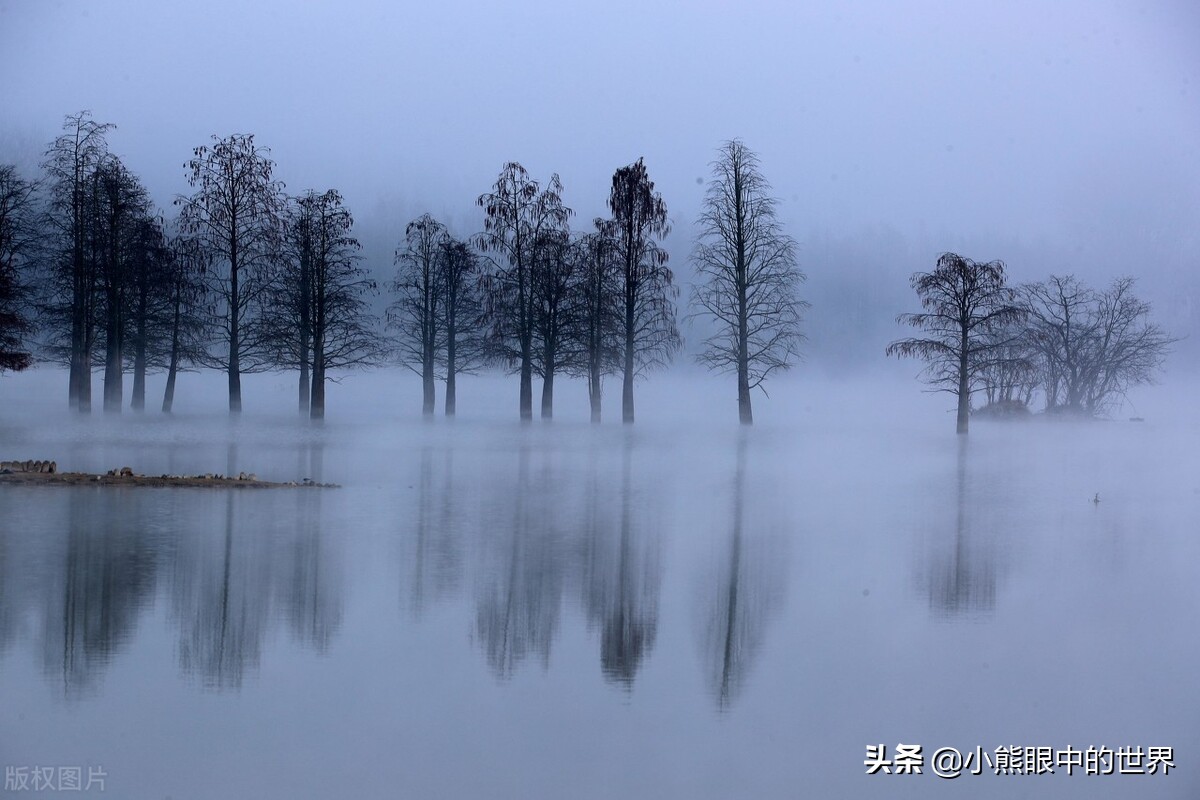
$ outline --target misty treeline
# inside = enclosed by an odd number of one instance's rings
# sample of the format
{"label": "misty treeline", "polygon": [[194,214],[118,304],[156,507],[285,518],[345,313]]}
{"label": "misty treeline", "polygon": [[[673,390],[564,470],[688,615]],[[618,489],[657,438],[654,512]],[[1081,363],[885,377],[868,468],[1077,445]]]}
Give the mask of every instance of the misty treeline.
{"label": "misty treeline", "polygon": [[910,281],[925,310],[899,315],[897,322],[920,329],[924,335],[893,341],[887,348],[887,355],[921,358],[927,363],[922,376],[934,391],[946,391],[957,397],[957,433],[968,433],[973,394],[982,393],[986,403],[975,412],[996,416],[1023,415],[1039,397],[1046,412],[1094,416],[1112,409],[1131,386],[1153,382],[1175,340],[1150,319],[1151,306],[1134,295],[1134,278],[1118,277],[1106,288],[1094,289],[1072,275],[1052,275],[1048,280],[1009,286],[1006,265],[999,260],[981,263],[954,253],[944,253],[931,272],[915,272]]}
{"label": "misty treeline", "polygon": [[[171,411],[179,372],[205,367],[226,373],[230,413],[242,410],[241,375],[261,371],[295,371],[300,412],[318,420],[325,414],[325,390],[336,370],[400,363],[421,377],[423,413],[433,415],[441,382],[445,415],[456,414],[458,376],[498,367],[518,376],[520,418],[533,418],[535,376],[541,383],[540,416],[551,419],[557,378],[586,380],[592,421],[600,422],[605,379],[620,379],[622,420],[635,420],[635,381],[672,361],[682,346],[677,305],[680,293],[663,241],[671,232],[666,204],[642,159],[614,171],[607,199],[609,215],[576,229],[558,174],[540,182],[515,161],[504,164],[492,186],[474,201],[484,217],[481,232],[457,233],[428,213],[406,223],[395,251],[393,277],[379,286],[362,258],[352,215],[336,188],[288,194],[267,149],[249,135],[214,136],[183,164],[188,191],[176,197],[170,218],[155,207],[141,182],[107,146],[111,127],[82,112],[67,117],[61,135],[47,146],[40,176],[25,178],[11,165],[0,165],[0,371],[25,369],[37,358],[67,367],[69,407],[90,412],[93,372],[101,371],[103,409],[120,412],[131,372],[130,408],[144,410],[147,372],[166,372],[162,411]],[[1093,289],[1069,274],[1011,287],[1002,261],[981,263],[947,252],[930,272],[918,272],[910,279],[924,310],[898,317],[922,333],[890,344],[887,354],[922,358],[930,387],[958,396],[957,430],[965,433],[976,392],[990,414],[1023,412],[1039,398],[1047,409],[1094,415],[1110,410],[1131,386],[1152,381],[1174,340],[1150,319],[1150,306],[1135,295],[1132,277]],[[696,278],[685,319],[704,318],[710,332],[695,354],[701,365],[735,376],[740,422],[752,423],[752,391],[798,360],[803,337],[797,244],[784,230],[757,156],[737,139],[717,149],[696,229],[690,262]],[[370,300],[382,290],[388,294],[387,312],[377,318]]]}
{"label": "misty treeline", "polygon": [[[92,372],[102,370],[104,410],[119,413],[125,399],[125,375],[132,372],[131,409],[144,410],[147,371],[166,372],[162,411],[171,412],[179,372],[205,367],[226,373],[230,413],[242,410],[242,374],[272,370],[297,371],[299,412],[321,419],[330,371],[400,362],[421,376],[424,414],[434,414],[438,381],[444,384],[444,414],[455,414],[457,376],[499,366],[519,376],[519,416],[532,419],[534,376],[541,381],[540,415],[551,419],[557,377],[586,380],[593,421],[600,422],[604,379],[620,377],[622,420],[635,420],[634,381],[671,362],[682,346],[677,317],[678,286],[662,241],[670,232],[667,208],[642,159],[614,171],[607,202],[610,214],[574,231],[558,175],[539,182],[517,162],[505,163],[493,185],[475,200],[484,217],[483,231],[459,235],[427,213],[408,223],[395,253],[394,276],[383,288],[391,298],[382,319],[372,315],[370,298],[381,290],[361,258],[353,217],[335,188],[288,195],[268,151],[250,135],[231,135],[195,148],[183,168],[189,191],[176,197],[170,218],[154,206],[144,186],[107,144],[111,127],[82,112],[66,117],[62,134],[47,146],[40,176],[23,178],[12,165],[0,167],[0,370],[23,370],[36,358],[68,368],[68,406],[85,414],[92,409]],[[697,359],[710,368],[736,375],[740,418],[751,423],[750,391],[797,358],[802,310],[794,241],[782,232],[755,154],[733,140],[717,151],[692,263],[703,280],[692,293],[692,313],[716,324]]]}

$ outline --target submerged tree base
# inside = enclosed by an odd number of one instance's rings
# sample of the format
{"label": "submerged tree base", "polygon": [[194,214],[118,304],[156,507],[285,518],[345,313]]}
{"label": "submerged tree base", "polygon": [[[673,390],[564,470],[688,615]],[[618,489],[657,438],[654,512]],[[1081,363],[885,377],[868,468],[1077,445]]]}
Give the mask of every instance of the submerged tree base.
{"label": "submerged tree base", "polygon": [[165,474],[154,476],[135,474],[129,466],[111,470],[103,474],[75,472],[38,471],[15,469],[6,466],[0,473],[0,484],[23,485],[151,487],[214,488],[341,488],[336,484],[315,482],[305,477],[300,481],[277,482],[261,480],[254,474],[240,473],[237,477],[211,473],[192,475],[173,475]]}

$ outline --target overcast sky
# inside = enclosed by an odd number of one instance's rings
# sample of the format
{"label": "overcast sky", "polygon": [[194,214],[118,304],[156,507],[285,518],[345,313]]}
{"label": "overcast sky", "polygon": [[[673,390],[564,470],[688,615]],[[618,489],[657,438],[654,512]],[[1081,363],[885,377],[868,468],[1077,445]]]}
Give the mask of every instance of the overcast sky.
{"label": "overcast sky", "polygon": [[[643,156],[675,219],[677,236],[688,240],[714,149],[724,139],[741,136],[758,154],[784,206],[785,222],[801,242],[814,230],[849,236],[869,226],[885,226],[905,236],[939,240],[1016,241],[1078,255],[1081,264],[1052,264],[1059,272],[1144,272],[1154,265],[1125,265],[1149,248],[1155,260],[1192,272],[1200,249],[1200,3],[1060,2],[607,2],[205,2],[117,1],[101,3],[0,0],[0,159],[27,161],[57,133],[65,114],[86,108],[119,127],[109,142],[164,205],[186,188],[182,163],[211,133],[252,132],[271,149],[290,191],[336,186],[362,221],[429,210],[470,231],[478,222],[472,204],[507,160],[521,160],[539,179],[558,171],[580,225],[601,212],[613,169]],[[974,252],[976,258],[1006,257],[1006,253]]]}

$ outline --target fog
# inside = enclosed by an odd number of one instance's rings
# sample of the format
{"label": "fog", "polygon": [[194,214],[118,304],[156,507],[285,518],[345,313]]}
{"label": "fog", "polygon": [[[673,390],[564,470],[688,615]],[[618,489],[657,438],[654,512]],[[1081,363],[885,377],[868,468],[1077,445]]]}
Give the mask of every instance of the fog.
{"label": "fog", "polygon": [[[1199,708],[1190,677],[1196,654],[1183,632],[1200,600],[1191,572],[1200,507],[1199,427],[1166,386],[1141,395],[1146,422],[975,423],[969,438],[952,435],[946,399],[920,393],[909,377],[782,380],[753,428],[738,430],[713,378],[679,375],[647,381],[638,425],[588,425],[583,394],[565,395],[553,424],[516,422],[512,378],[466,380],[457,421],[421,422],[412,377],[375,371],[333,387],[330,418],[320,427],[269,410],[293,399],[292,383],[253,375],[244,416],[233,421],[193,392],[175,417],[79,419],[60,407],[61,370],[6,376],[5,448],[90,472],[130,462],[148,473],[255,470],[267,478],[337,481],[343,489],[242,490],[0,487],[0,686],[6,699],[0,749],[12,764],[102,764],[108,791],[140,796],[392,796],[793,796],[796,791],[869,797],[1010,796],[1014,779],[1033,797],[1188,797],[1197,787],[1184,767]],[[1179,769],[1166,776],[1004,776],[864,775],[860,754],[877,741],[938,747],[1174,745]],[[474,409],[486,397],[505,411]]]}
{"label": "fog", "polygon": [[[22,3],[0,0],[0,159],[31,179],[66,115],[88,108],[166,217],[189,188],[183,163],[214,134],[255,133],[291,194],[336,187],[353,213],[365,268],[385,285],[408,222],[428,211],[464,239],[484,229],[478,198],[514,158],[541,182],[559,173],[576,232],[606,213],[613,171],[642,157],[667,206],[683,343],[670,365],[637,379],[637,423],[620,424],[621,375],[605,375],[603,424],[590,424],[588,381],[559,373],[552,420],[518,421],[518,376],[498,366],[458,376],[457,417],[443,417],[444,375],[436,381],[437,413],[423,416],[420,365],[331,370],[322,421],[296,415],[297,371],[244,374],[242,413],[229,414],[226,374],[190,366],[178,375],[172,414],[157,412],[167,376],[150,368],[145,413],[105,413],[68,409],[68,374],[33,337],[34,366],[0,374],[0,459],[55,459],[59,470],[97,475],[126,465],[147,476],[254,473],[267,481],[338,484],[311,489],[0,484],[0,750],[10,793],[35,765],[104,770],[104,792],[131,797],[1013,797],[1098,798],[1200,796],[1192,762],[1200,705],[1193,678],[1199,651],[1186,633],[1200,604],[1193,567],[1200,556],[1200,425],[1196,413],[1200,278],[1200,11],[1192,3],[822,4],[436,4]],[[1163,364],[1093,415],[1043,413],[1040,393],[1020,421],[971,416],[970,435],[955,435],[955,398],[921,383],[919,362],[884,358],[901,313],[921,307],[908,279],[947,251],[1006,262],[1012,285],[1071,273],[1097,290],[1128,274],[1172,341]],[[695,363],[712,323],[687,320],[697,222],[719,144],[737,136],[756,151],[805,276],[801,356],[754,392],[754,425],[737,425],[737,384]],[[1169,774],[1067,775],[934,774],[932,756],[942,746],[993,755],[999,747],[1174,748]],[[870,746],[923,745],[923,774],[866,774]],[[369,301],[378,313],[391,301],[386,289]]]}
{"label": "fog", "polygon": [[[369,267],[386,277],[406,222],[428,210],[462,236],[482,228],[475,202],[505,161],[519,160],[541,181],[560,173],[579,228],[604,212],[612,170],[644,156],[675,227],[664,243],[685,287],[695,219],[717,145],[738,136],[760,154],[788,232],[799,241],[811,308],[811,359],[874,361],[877,347],[859,347],[845,327],[847,308],[862,308],[865,319],[890,321],[907,295],[906,277],[949,249],[981,260],[1004,259],[1018,281],[1071,272],[1098,284],[1133,273],[1172,331],[1185,336],[1198,330],[1196,218],[1200,217],[1200,54],[1195,46],[1200,10],[1183,1],[1157,4],[1019,2],[984,10],[950,2],[839,4],[612,3],[580,9],[536,1],[513,6],[479,3],[322,5],[298,10],[292,4],[212,2],[181,9],[156,3],[0,3],[0,159],[34,167],[67,114],[90,108],[97,120],[118,125],[109,142],[167,211],[174,196],[189,192],[181,164],[213,134],[251,133],[270,150],[289,192],[337,187],[355,214]],[[1194,335],[1182,350],[1194,358]]]}

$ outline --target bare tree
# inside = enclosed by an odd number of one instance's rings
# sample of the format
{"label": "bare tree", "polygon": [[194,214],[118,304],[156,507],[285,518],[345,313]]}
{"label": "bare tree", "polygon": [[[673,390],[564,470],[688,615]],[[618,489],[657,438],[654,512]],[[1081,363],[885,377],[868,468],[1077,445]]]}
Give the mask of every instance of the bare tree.
{"label": "bare tree", "polygon": [[183,231],[198,238],[210,252],[212,269],[206,275],[207,290],[218,305],[215,331],[225,352],[212,354],[211,363],[228,373],[230,413],[241,412],[241,373],[270,367],[269,351],[262,323],[263,303],[270,294],[282,235],[283,185],[274,179],[274,163],[269,157],[269,150],[255,144],[253,135],[234,134],[223,139],[213,136],[213,144],[195,148],[193,156],[185,165],[189,183],[196,191],[192,196],[177,198]]}
{"label": "bare tree", "polygon": [[1035,353],[1026,327],[1017,321],[1005,326],[996,328],[989,335],[997,343],[994,354],[980,371],[979,379],[986,403],[985,410],[994,415],[1028,414],[1028,407],[1038,386],[1038,372]]}
{"label": "bare tree", "polygon": [[800,326],[805,303],[797,294],[804,277],[797,265],[795,241],[783,232],[776,215],[778,201],[769,195],[770,186],[761,173],[757,156],[738,140],[728,141],[720,148],[698,222],[699,236],[691,261],[700,280],[692,294],[693,313],[712,317],[718,330],[707,339],[697,359],[711,370],[736,373],[740,423],[752,425],[751,389],[760,388],[772,372],[788,369],[797,357],[802,337]]}
{"label": "bare tree", "polygon": [[31,365],[33,356],[25,349],[25,338],[32,330],[28,276],[33,263],[39,231],[35,196],[36,184],[21,178],[13,165],[0,165],[0,371],[19,371]]}
{"label": "bare tree", "polygon": [[404,244],[396,250],[395,261],[398,267],[391,289],[399,296],[388,310],[389,325],[399,332],[399,351],[403,362],[422,377],[423,399],[423,415],[433,415],[435,407],[436,360],[442,343],[443,294],[441,261],[450,237],[445,226],[427,213],[406,225]]}
{"label": "bare tree", "polygon": [[173,278],[170,261],[171,255],[161,219],[146,215],[136,221],[131,236],[131,260],[129,273],[128,334],[133,363],[133,382],[130,406],[135,411],[144,411],[145,404],[146,373],[152,366],[161,365],[161,360],[155,358],[166,337],[166,317],[170,309]]}
{"label": "bare tree", "polygon": [[442,308],[444,336],[445,416],[454,416],[456,412],[456,379],[459,374],[470,373],[482,366],[486,358],[485,340],[479,329],[482,311],[477,285],[480,269],[479,258],[469,245],[452,237],[448,237],[443,241],[440,259],[440,286],[443,293]]}
{"label": "bare tree", "polygon": [[520,415],[522,420],[532,420],[532,379],[536,296],[533,284],[533,272],[539,259],[539,248],[555,239],[546,235],[566,229],[573,212],[562,203],[562,184],[556,174],[543,189],[518,162],[509,162],[503,168],[491,192],[481,195],[476,202],[485,212],[484,232],[476,238],[476,244],[483,253],[488,254],[488,270],[481,280],[484,297],[484,311],[490,327],[490,336],[497,357],[515,368],[520,374]]}
{"label": "bare tree", "polygon": [[[376,319],[369,313],[366,296],[376,291],[376,284],[361,265],[359,241],[352,236],[353,218],[338,191],[330,189],[322,193],[310,192],[300,198],[301,215],[309,217],[312,241],[310,276],[307,283],[309,311],[307,315],[311,322],[311,369],[312,383],[309,407],[311,419],[323,419],[325,414],[325,391],[329,370],[366,366],[378,362],[383,354]],[[297,321],[294,316],[292,330],[294,335]]]}
{"label": "bare tree", "polygon": [[622,294],[620,290],[621,267],[616,258],[616,245],[610,221],[596,219],[596,230],[577,239],[573,246],[576,261],[577,295],[572,341],[573,355],[568,361],[568,369],[587,378],[592,423],[600,423],[602,413],[602,377],[620,371],[623,334]]}
{"label": "bare tree", "polygon": [[1045,282],[1021,286],[1022,304],[1028,318],[1026,336],[1035,355],[1048,410],[1059,409],[1092,415],[1103,412],[1131,386],[1152,382],[1174,340],[1161,327],[1149,321],[1150,305],[1133,295],[1134,281],[1131,277],[1118,278],[1104,291],[1095,291],[1071,275],[1053,276]]}
{"label": "bare tree", "polygon": [[[120,413],[123,400],[123,377],[127,352],[125,346],[133,316],[134,286],[138,263],[151,255],[144,250],[154,245],[147,237],[143,225],[153,225],[150,200],[139,180],[126,169],[117,157],[110,154],[98,164],[92,174],[89,204],[93,218],[91,235],[98,263],[99,303],[104,351],[103,407],[106,413]],[[141,365],[144,390],[144,359]]]}
{"label": "bare tree", "polygon": [[[88,206],[89,186],[96,167],[107,155],[106,135],[114,126],[95,122],[87,110],[65,117],[62,135],[53,141],[45,154],[43,165],[48,181],[50,198],[45,228],[52,237],[48,276],[44,283],[47,297],[42,309],[53,341],[66,341],[62,350],[69,367],[69,403],[71,408],[87,414],[91,409],[91,363],[95,332],[96,260],[89,242],[90,218]],[[52,354],[61,349],[51,345]]]}
{"label": "bare tree", "polygon": [[981,373],[996,359],[1006,341],[991,334],[1021,319],[1024,311],[1016,304],[1015,292],[1006,285],[1005,265],[998,260],[981,264],[953,253],[943,253],[933,271],[914,273],[910,281],[926,311],[899,315],[896,322],[924,330],[926,337],[901,339],[893,342],[885,349],[888,356],[921,358],[926,362],[923,378],[936,391],[949,392],[957,397],[957,434],[967,434],[971,394]]}
{"label": "bare tree", "polygon": [[1075,409],[1082,408],[1088,344],[1094,322],[1091,311],[1096,299],[1095,292],[1070,275],[1052,276],[1045,282],[1025,284],[1019,290],[1021,304],[1027,315],[1026,338],[1035,354],[1048,409],[1064,406]]}
{"label": "bare tree", "polygon": [[314,250],[315,246],[314,217],[311,203],[303,203],[297,198],[290,198],[287,211],[285,254],[289,263],[281,289],[281,329],[272,337],[281,350],[278,360],[281,365],[294,365],[299,369],[298,390],[298,410],[303,417],[311,414],[312,295]]}
{"label": "bare tree", "polygon": [[548,420],[553,417],[554,380],[556,375],[565,369],[570,345],[569,338],[576,309],[576,261],[572,257],[569,231],[562,229],[544,231],[536,240],[534,267],[532,274],[533,314],[533,325],[536,342],[533,354],[533,369],[542,379],[541,417]]}
{"label": "bare tree", "polygon": [[167,377],[162,406],[162,413],[172,413],[177,373],[189,365],[202,362],[207,334],[205,324],[212,316],[203,312],[205,293],[203,278],[208,270],[209,252],[198,239],[177,233],[169,241],[166,265],[166,303],[162,319],[165,328]]}
{"label": "bare tree", "polygon": [[670,228],[665,203],[649,178],[643,159],[619,169],[614,174],[608,204],[613,216],[613,229],[618,261],[621,267],[620,286],[623,298],[623,422],[634,422],[634,378],[648,369],[666,364],[682,344],[676,323],[674,300],[679,290],[673,283],[673,273],[667,266],[668,254],[656,241],[668,235]]}

